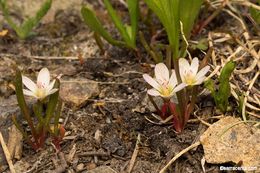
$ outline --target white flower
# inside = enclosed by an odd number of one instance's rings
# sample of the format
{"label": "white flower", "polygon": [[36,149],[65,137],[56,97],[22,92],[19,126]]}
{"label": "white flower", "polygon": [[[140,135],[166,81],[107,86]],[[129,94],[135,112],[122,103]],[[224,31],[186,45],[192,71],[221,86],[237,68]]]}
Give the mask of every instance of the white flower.
{"label": "white flower", "polygon": [[184,83],[191,86],[194,85],[198,85],[202,83],[205,79],[206,78],[205,76],[208,71],[209,71],[210,67],[208,66],[206,66],[199,71],[198,70],[199,66],[199,62],[198,58],[194,58],[190,65],[189,63],[186,59],[182,58],[180,58],[179,61],[180,75],[183,83]]}
{"label": "white flower", "polygon": [[37,83],[35,84],[32,80],[25,76],[22,76],[22,80],[23,84],[29,89],[23,89],[23,91],[24,95],[31,96],[37,98],[38,100],[42,100],[43,99],[47,96],[52,94],[56,92],[59,89],[55,88],[53,89],[55,81],[54,79],[50,84],[50,74],[48,69],[46,68],[44,68],[40,70],[40,71],[37,78]]}
{"label": "white flower", "polygon": [[156,96],[160,96],[166,99],[167,99],[171,98],[174,94],[182,89],[187,85],[183,83],[177,86],[176,86],[178,83],[176,77],[175,71],[173,69],[170,77],[169,72],[169,71],[165,64],[161,63],[160,63],[155,66],[155,79],[148,75],[149,74],[144,74],[143,77],[145,81],[153,87],[153,89],[150,89],[147,91],[149,95]]}

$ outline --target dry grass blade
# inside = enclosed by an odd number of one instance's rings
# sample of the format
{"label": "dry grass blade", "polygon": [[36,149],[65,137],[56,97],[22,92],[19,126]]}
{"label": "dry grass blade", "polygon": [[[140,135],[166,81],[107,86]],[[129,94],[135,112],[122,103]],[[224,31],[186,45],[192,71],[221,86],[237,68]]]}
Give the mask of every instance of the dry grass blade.
{"label": "dry grass blade", "polygon": [[14,166],[12,162],[11,157],[5,142],[4,141],[1,131],[0,134],[0,142],[6,158],[7,162],[9,166],[10,172],[12,173],[16,173],[15,168],[14,170]]}
{"label": "dry grass blade", "polygon": [[169,166],[173,163],[175,162],[173,161],[175,161],[185,153],[192,149],[193,148],[194,148],[200,145],[200,142],[199,141],[195,143],[186,148],[172,158],[168,164],[162,169],[161,169],[159,173],[165,173]]}
{"label": "dry grass blade", "polygon": [[136,143],[134,151],[131,158],[127,172],[127,173],[131,173],[133,168],[138,154],[140,141],[141,140],[141,136],[142,135],[138,134]]}

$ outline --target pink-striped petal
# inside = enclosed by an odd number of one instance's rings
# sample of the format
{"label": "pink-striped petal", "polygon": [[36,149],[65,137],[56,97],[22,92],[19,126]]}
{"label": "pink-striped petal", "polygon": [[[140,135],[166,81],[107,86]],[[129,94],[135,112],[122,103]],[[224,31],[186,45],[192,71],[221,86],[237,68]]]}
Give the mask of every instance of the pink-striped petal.
{"label": "pink-striped petal", "polygon": [[46,90],[47,94],[50,90],[52,90],[54,86],[56,80],[54,80],[47,86]]}
{"label": "pink-striped petal", "polygon": [[206,75],[207,71],[208,72],[210,68],[210,66],[207,66],[203,68],[197,73],[196,78],[198,80]]}
{"label": "pink-striped petal", "polygon": [[175,90],[173,90],[175,93],[181,90],[187,86],[187,84],[183,83],[180,84],[173,89]]}
{"label": "pink-striped petal", "polygon": [[37,86],[36,85],[32,80],[25,76],[22,76],[22,81],[25,86],[30,90],[33,92],[35,92],[37,90]]}
{"label": "pink-striped petal", "polygon": [[156,65],[155,68],[155,77],[157,81],[161,84],[162,84],[169,81],[169,71],[167,67],[164,63],[160,63]]}
{"label": "pink-striped petal", "polygon": [[56,88],[51,90],[46,94],[49,95],[50,95],[58,91],[58,89]]}
{"label": "pink-striped petal", "polygon": [[158,81],[155,81],[152,77],[147,74],[144,74],[143,76],[144,80],[154,88],[158,90],[159,90],[160,86],[157,82]]}
{"label": "pink-striped petal", "polygon": [[37,85],[43,88],[45,88],[49,85],[50,79],[50,74],[48,69],[46,68],[42,68],[44,69],[41,69],[38,75],[37,80]]}
{"label": "pink-striped petal", "polygon": [[29,96],[31,96],[37,98],[37,97],[32,91],[25,89],[23,89],[23,94]]}
{"label": "pink-striped petal", "polygon": [[199,61],[197,57],[193,59],[191,63],[190,70],[192,71],[194,75],[197,74],[199,66]]}
{"label": "pink-striped petal", "polygon": [[178,81],[177,83],[177,79],[176,75],[175,70],[172,70],[172,72],[171,76],[169,80],[169,85],[173,88],[177,85]]}
{"label": "pink-striped petal", "polygon": [[184,76],[186,73],[186,72],[190,70],[190,66],[188,61],[184,58],[180,58],[179,61],[179,68],[180,76],[183,82],[184,80]]}
{"label": "pink-striped petal", "polygon": [[157,90],[153,89],[150,89],[146,92],[150,95],[155,96],[160,96],[160,94]]}

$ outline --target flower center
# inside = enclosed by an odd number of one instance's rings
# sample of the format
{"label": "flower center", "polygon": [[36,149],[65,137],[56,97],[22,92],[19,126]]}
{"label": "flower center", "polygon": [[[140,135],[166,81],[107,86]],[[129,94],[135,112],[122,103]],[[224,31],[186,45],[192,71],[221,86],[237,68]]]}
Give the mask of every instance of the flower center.
{"label": "flower center", "polygon": [[38,82],[37,85],[38,88],[40,89],[44,89],[46,86],[46,84],[42,82]]}
{"label": "flower center", "polygon": [[184,75],[184,82],[189,85],[194,85],[192,84],[196,83],[196,79],[194,74],[190,71],[188,72]]}
{"label": "flower center", "polygon": [[168,85],[168,81],[167,84],[163,84],[161,87],[160,92],[163,96],[169,96],[172,92],[172,87]]}
{"label": "flower center", "polygon": [[38,98],[44,98],[46,94],[45,93],[45,89],[41,88],[38,88],[36,92],[37,93],[35,93]]}

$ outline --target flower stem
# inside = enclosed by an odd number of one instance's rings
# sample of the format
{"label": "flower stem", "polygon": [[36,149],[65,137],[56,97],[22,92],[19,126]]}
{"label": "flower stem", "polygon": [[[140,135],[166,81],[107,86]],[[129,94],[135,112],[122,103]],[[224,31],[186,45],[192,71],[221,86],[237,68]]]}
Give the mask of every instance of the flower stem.
{"label": "flower stem", "polygon": [[[35,139],[37,138],[37,134],[31,117],[29,111],[27,104],[26,104],[23,92],[22,81],[22,76],[20,71],[17,67],[16,71],[15,88],[17,99],[18,104],[22,112],[22,114],[25,120],[27,121],[32,133],[32,135]],[[38,142],[36,141],[35,141],[36,143]]]}
{"label": "flower stem", "polygon": [[[182,125],[184,123],[185,115],[185,106],[186,100],[185,102],[186,98],[185,100],[186,97],[185,92],[186,91],[182,90],[176,93],[179,104],[178,103],[180,110],[180,116]],[[179,68],[179,63],[178,59],[174,58],[173,57],[174,67],[178,83],[180,84],[182,82],[181,80]]]}
{"label": "flower stem", "polygon": [[153,98],[153,97],[148,94],[148,97],[155,108],[159,114],[161,114],[161,110],[159,109],[157,104],[155,102]]}
{"label": "flower stem", "polygon": [[191,112],[193,111],[196,100],[198,93],[198,86],[194,86],[192,89],[192,96],[191,101],[186,114],[185,119],[185,125],[186,123],[189,119]]}

